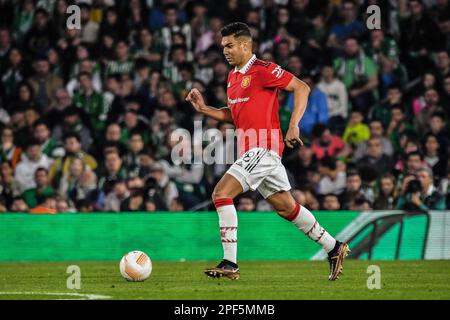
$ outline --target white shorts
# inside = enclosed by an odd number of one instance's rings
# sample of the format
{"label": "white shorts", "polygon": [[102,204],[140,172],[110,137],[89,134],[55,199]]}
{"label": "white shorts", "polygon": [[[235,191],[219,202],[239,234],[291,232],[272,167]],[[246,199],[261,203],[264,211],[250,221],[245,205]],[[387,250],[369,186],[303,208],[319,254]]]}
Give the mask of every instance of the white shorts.
{"label": "white shorts", "polygon": [[226,172],[236,178],[240,183],[245,193],[247,190],[257,190],[265,199],[277,192],[284,191],[289,191],[291,188],[285,168],[281,162],[281,157],[274,151],[261,148],[253,148],[245,153],[242,157],[235,161],[233,165]]}

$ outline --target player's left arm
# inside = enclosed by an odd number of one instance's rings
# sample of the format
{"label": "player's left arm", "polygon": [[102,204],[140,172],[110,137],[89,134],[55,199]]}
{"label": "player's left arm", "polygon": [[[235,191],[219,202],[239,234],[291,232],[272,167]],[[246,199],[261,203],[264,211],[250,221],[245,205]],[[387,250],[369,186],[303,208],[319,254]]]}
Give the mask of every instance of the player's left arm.
{"label": "player's left arm", "polygon": [[297,144],[304,145],[300,138],[299,125],[301,119],[306,109],[308,98],[310,91],[310,87],[304,82],[294,76],[283,90],[293,92],[294,96],[294,103],[288,130],[286,134],[285,140],[286,144],[289,148],[293,148]]}

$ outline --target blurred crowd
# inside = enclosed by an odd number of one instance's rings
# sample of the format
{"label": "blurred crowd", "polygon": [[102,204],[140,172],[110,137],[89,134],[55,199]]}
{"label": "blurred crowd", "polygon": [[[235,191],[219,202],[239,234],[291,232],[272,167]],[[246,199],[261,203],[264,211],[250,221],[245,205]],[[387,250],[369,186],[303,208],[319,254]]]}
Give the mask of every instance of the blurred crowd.
{"label": "blurred crowd", "polygon": [[[229,166],[221,164],[173,164],[170,155],[175,144],[169,138],[174,129],[184,128],[192,132],[194,120],[203,121],[203,129],[216,128],[224,132],[233,126],[200,116],[184,99],[189,89],[198,88],[209,105],[218,107],[227,105],[226,82],[230,68],[222,54],[220,29],[229,22],[241,21],[249,24],[254,40],[254,51],[260,59],[275,62],[309,84],[311,91],[307,109],[300,126],[304,147],[286,150],[283,158],[297,201],[313,210],[435,210],[449,209],[450,149],[449,121],[450,109],[450,5],[448,0],[246,0],[186,0],[182,1],[162,0],[0,0],[0,211],[43,213],[113,211],[174,211],[211,209],[210,193]],[[272,210],[256,192],[243,194],[235,202],[240,211]],[[293,105],[292,93],[280,92],[280,114],[282,129],[286,131]],[[381,30],[367,29],[367,7],[374,4],[381,8]],[[80,6],[81,29],[67,29],[67,7],[73,4]],[[231,152],[224,147],[222,153]]]}

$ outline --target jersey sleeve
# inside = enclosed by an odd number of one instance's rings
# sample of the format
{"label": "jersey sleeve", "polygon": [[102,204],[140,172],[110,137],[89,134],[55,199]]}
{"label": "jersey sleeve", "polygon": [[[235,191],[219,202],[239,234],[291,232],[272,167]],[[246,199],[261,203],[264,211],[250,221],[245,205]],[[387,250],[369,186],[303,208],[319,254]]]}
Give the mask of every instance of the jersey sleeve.
{"label": "jersey sleeve", "polygon": [[289,83],[292,79],[294,77],[293,74],[283,69],[278,65],[273,63],[269,63],[268,67],[262,67],[259,75],[260,75],[263,87],[284,89]]}

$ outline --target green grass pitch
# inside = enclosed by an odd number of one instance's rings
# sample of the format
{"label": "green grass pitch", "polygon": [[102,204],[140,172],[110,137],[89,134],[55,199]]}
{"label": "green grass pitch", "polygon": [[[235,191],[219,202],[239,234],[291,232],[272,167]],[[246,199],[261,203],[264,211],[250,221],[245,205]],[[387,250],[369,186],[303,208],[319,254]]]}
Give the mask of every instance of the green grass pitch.
{"label": "green grass pitch", "polygon": [[[172,299],[222,299],[226,300],[241,299],[268,299],[272,300],[299,299],[450,299],[450,261],[369,261],[347,260],[344,265],[344,275],[334,283],[327,280],[328,264],[324,261],[240,261],[241,279],[234,281],[226,279],[208,279],[202,272],[203,268],[213,266],[214,262],[153,262],[153,272],[149,279],[140,283],[127,282],[120,276],[118,262],[46,262],[0,263],[0,299],[157,299],[161,300]],[[69,265],[78,265],[81,270],[81,290],[68,290],[66,284],[69,275],[66,270]],[[370,275],[366,272],[369,265],[378,265],[381,270],[381,289],[368,290],[366,281]]]}

